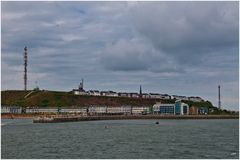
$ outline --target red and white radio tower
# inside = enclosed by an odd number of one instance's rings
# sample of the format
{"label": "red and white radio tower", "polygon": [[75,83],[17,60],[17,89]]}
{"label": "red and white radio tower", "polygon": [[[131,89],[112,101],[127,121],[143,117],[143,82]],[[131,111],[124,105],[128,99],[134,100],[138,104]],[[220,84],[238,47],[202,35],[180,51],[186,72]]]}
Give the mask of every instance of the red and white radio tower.
{"label": "red and white radio tower", "polygon": [[25,45],[24,52],[24,90],[27,90],[27,48]]}

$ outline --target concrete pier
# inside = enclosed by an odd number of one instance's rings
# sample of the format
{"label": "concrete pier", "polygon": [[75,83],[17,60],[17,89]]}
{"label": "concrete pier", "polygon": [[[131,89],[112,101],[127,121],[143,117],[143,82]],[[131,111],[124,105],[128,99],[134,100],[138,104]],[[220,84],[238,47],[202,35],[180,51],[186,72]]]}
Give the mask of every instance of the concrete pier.
{"label": "concrete pier", "polygon": [[237,115],[184,115],[180,116],[172,115],[121,115],[119,116],[75,116],[57,117],[40,117],[33,119],[33,122],[36,123],[55,123],[68,122],[85,121],[104,120],[120,120],[139,119],[239,119],[239,116]]}

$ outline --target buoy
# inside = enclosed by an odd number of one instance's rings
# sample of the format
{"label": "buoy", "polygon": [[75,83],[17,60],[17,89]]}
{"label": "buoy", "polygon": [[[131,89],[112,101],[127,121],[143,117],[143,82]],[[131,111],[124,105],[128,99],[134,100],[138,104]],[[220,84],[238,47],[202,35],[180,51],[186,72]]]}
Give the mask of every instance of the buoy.
{"label": "buoy", "polygon": [[231,156],[236,155],[236,153],[234,152],[230,154]]}
{"label": "buoy", "polygon": [[157,124],[159,124],[159,122],[154,123]]}

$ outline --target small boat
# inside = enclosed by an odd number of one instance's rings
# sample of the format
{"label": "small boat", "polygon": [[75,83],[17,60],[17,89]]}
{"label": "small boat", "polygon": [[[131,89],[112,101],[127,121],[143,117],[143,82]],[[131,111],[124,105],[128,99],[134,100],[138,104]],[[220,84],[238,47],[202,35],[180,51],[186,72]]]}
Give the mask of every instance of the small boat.
{"label": "small boat", "polygon": [[155,124],[159,124],[159,122],[155,122]]}

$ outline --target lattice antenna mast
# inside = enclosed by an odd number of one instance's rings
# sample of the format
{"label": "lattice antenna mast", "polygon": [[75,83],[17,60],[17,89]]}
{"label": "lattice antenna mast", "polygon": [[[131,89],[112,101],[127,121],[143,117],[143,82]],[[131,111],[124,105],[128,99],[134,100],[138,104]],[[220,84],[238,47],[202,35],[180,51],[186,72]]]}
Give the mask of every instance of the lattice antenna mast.
{"label": "lattice antenna mast", "polygon": [[27,47],[25,47],[24,50],[24,90],[27,90]]}
{"label": "lattice antenna mast", "polygon": [[218,108],[221,109],[221,103],[220,90],[220,84],[218,87]]}

